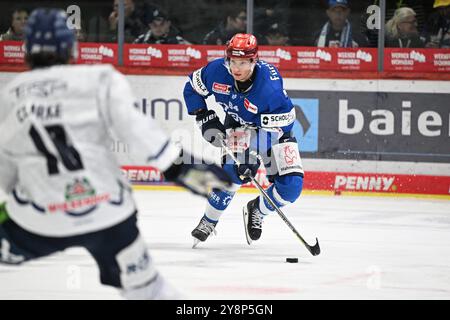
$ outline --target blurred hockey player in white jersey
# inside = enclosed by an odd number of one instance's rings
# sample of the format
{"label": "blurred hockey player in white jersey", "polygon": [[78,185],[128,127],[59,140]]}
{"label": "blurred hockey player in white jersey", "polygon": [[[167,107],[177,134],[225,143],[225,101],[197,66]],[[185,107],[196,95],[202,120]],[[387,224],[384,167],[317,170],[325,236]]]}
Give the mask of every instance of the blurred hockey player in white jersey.
{"label": "blurred hockey player in white jersey", "polygon": [[85,247],[99,266],[101,283],[117,287],[126,299],[175,299],[175,291],[157,271],[137,227],[137,211],[131,188],[121,172],[118,162],[110,151],[110,139],[114,137],[128,144],[132,153],[143,163],[159,168],[168,180],[173,181],[205,197],[211,189],[230,187],[230,178],[222,169],[214,165],[195,165],[179,161],[181,152],[159,128],[155,122],[141,114],[135,107],[135,101],[130,87],[125,77],[107,65],[90,66],[68,65],[75,45],[74,33],[67,27],[65,12],[54,9],[36,9],[29,18],[26,33],[26,61],[32,70],[21,74],[5,87],[0,96],[0,186],[9,196],[8,201],[0,207],[0,263],[18,264],[76,246]]}

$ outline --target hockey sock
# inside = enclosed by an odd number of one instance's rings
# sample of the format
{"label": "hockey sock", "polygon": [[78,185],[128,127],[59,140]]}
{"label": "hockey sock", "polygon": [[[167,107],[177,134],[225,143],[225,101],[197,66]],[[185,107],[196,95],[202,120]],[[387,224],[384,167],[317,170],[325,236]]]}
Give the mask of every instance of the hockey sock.
{"label": "hockey sock", "polygon": [[225,191],[214,189],[210,194],[208,198],[208,202],[205,211],[205,215],[209,220],[214,221],[218,221],[220,217],[225,210],[228,206],[235,194],[235,192]]}
{"label": "hockey sock", "polygon": [[[282,200],[281,198],[276,191],[275,187],[276,186],[272,185],[266,190],[266,192],[269,196],[270,199],[280,208],[285,205],[283,203],[278,200]],[[259,196],[260,200],[259,204],[260,210],[262,214],[267,215],[273,213],[275,210],[263,196]],[[281,199],[276,199],[279,198]]]}

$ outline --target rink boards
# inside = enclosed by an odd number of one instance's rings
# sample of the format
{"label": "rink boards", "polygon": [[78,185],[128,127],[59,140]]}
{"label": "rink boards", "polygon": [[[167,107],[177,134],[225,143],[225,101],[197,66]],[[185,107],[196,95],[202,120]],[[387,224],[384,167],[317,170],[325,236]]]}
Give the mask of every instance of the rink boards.
{"label": "rink boards", "polygon": [[[288,78],[283,82],[296,108],[297,118],[296,136],[299,144],[305,170],[304,193],[324,193],[340,195],[352,194],[406,196],[427,196],[450,199],[450,113],[448,107],[450,100],[450,88],[447,81],[375,80],[307,79]],[[172,139],[194,154],[218,161],[219,151],[204,142],[193,118],[187,114],[182,94],[187,77],[169,76],[128,76],[140,99],[142,111],[157,120],[171,133]],[[124,173],[135,185],[146,186],[150,185],[168,188],[161,177],[150,167],[148,173],[140,167],[132,168],[135,164],[120,141],[113,150],[123,159]],[[223,117],[223,110],[210,99],[207,104]],[[258,177],[260,184],[267,185],[263,168]],[[251,185],[246,185],[244,190],[253,191]],[[147,173],[151,179],[145,180]]]}
{"label": "rink boards", "polygon": [[[450,87],[447,81],[381,80],[305,79],[285,78],[284,85],[295,106],[297,117],[294,129],[299,145],[305,171],[304,192],[341,194],[416,195],[450,198],[450,113],[448,106],[450,99]],[[157,120],[170,135],[173,140],[198,157],[217,162],[219,158],[219,151],[203,140],[193,118],[187,114],[182,94],[187,78],[178,76],[147,76],[128,75],[129,79],[135,92],[141,112]],[[146,188],[170,188],[157,170],[135,162],[128,146],[120,141],[111,141],[111,149],[118,157],[124,173],[134,185]],[[0,87],[13,78],[15,73],[0,73]],[[209,98],[208,106],[216,110],[220,117],[224,116],[222,108]],[[260,183],[266,184],[264,171],[260,171]],[[245,186],[244,191],[252,187]]]}
{"label": "rink boards", "polygon": [[[450,199],[448,187],[450,186],[450,177],[439,176],[389,174],[372,174],[348,172],[323,172],[307,171],[305,174],[303,193],[309,194],[360,195],[389,196],[406,196],[429,197],[446,199]],[[165,182],[162,174],[156,168],[141,166],[122,166],[122,173],[131,181],[135,188],[141,190],[149,189],[166,190],[182,190],[170,183]],[[267,187],[269,183],[266,178],[264,169],[260,169],[256,178],[262,186]],[[249,183],[241,188],[241,192],[257,192],[257,190]]]}

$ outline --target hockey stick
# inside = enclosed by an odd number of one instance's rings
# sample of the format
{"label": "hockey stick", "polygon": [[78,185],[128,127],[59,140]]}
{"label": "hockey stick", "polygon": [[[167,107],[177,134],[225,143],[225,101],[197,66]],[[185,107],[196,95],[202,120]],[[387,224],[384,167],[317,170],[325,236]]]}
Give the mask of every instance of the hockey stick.
{"label": "hockey stick", "polygon": [[[288,226],[291,230],[298,238],[312,255],[316,256],[320,254],[320,248],[317,237],[316,239],[316,243],[313,247],[307,243],[280,209],[270,198],[266,192],[263,188],[253,176],[249,175],[247,176],[252,180],[253,184],[257,187],[263,196],[276,211],[281,218]],[[223,137],[220,133],[217,137],[226,152],[232,159],[239,167],[240,163],[231,150],[227,146],[224,141]]]}

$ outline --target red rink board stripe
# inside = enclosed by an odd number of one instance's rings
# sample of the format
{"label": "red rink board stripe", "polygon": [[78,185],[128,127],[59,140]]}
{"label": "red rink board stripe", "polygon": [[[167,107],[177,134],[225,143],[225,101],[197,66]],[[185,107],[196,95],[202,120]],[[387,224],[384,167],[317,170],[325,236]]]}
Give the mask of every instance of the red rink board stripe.
{"label": "red rink board stripe", "polygon": [[304,185],[304,189],[317,190],[359,191],[366,192],[372,192],[410,194],[423,194],[446,195],[450,195],[450,176],[444,176],[411,175],[393,174],[377,174],[357,173],[317,172],[307,172],[305,176]]}
{"label": "red rink board stripe", "polygon": [[[304,190],[355,192],[368,192],[394,194],[417,194],[440,195],[450,195],[450,176],[407,175],[401,174],[339,172],[323,172],[309,171],[305,173],[304,186]],[[165,184],[163,175],[156,169],[148,166],[122,166],[122,172],[133,185]],[[266,188],[269,184],[266,178],[264,170],[259,170],[258,174],[256,178]],[[245,184],[244,188],[252,188],[252,184]]]}

